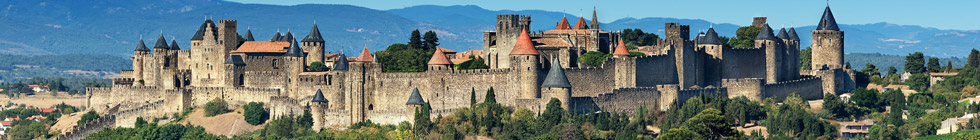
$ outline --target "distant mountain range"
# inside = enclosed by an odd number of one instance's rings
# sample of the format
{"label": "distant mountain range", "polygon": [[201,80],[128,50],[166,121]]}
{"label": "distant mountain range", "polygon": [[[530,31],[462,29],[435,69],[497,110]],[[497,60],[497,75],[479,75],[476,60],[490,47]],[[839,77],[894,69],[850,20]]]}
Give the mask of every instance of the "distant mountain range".
{"label": "distant mountain range", "polygon": [[[206,16],[215,19],[233,19],[238,21],[239,32],[243,34],[249,27],[258,40],[267,40],[278,30],[284,33],[290,31],[297,36],[306,36],[315,21],[318,25],[327,43],[327,51],[334,52],[343,51],[356,52],[364,46],[374,51],[386,48],[389,44],[406,42],[410,31],[416,29],[437,31],[442,47],[457,50],[482,49],[482,31],[493,30],[497,14],[519,14],[532,16],[532,31],[553,29],[556,22],[566,16],[573,24],[578,17],[560,12],[533,10],[512,11],[508,10],[493,11],[474,6],[438,6],[424,5],[384,11],[349,5],[334,5],[312,4],[289,6],[249,4],[212,0],[96,0],[87,1],[67,0],[12,0],[0,5],[0,26],[8,29],[0,33],[0,54],[31,55],[62,54],[105,54],[121,56],[130,56],[141,33],[145,42],[152,44],[161,33],[169,39],[176,38],[184,50],[190,48],[189,39]],[[953,56],[966,56],[970,49],[980,45],[980,30],[946,30],[910,25],[898,25],[886,23],[856,25],[844,24],[839,25],[846,32],[846,53],[874,53],[904,55],[913,52],[920,51],[932,56],[944,57]],[[642,19],[626,18],[600,24],[602,30],[618,30],[626,28],[639,28],[645,31],[662,34],[664,22],[676,22],[691,26],[692,35],[711,26],[723,36],[733,36],[739,25],[727,23],[712,23],[704,20],[651,17]],[[797,27],[803,45],[809,44],[809,33],[815,26]],[[751,17],[745,17],[745,25],[751,22]],[[845,12],[835,16],[848,16]]]}

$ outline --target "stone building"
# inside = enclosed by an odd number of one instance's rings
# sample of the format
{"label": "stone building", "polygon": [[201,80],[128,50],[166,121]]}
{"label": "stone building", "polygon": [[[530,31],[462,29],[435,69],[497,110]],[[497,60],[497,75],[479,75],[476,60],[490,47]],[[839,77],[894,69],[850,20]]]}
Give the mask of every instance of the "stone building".
{"label": "stone building", "polygon": [[[664,110],[697,95],[716,94],[760,100],[770,97],[781,99],[792,93],[797,93],[808,99],[820,99],[824,93],[839,93],[853,88],[853,70],[842,66],[840,60],[815,56],[843,56],[843,32],[838,30],[828,7],[818,31],[814,31],[815,40],[814,59],[826,59],[813,64],[820,69],[799,71],[799,39],[792,27],[788,32],[781,29],[776,36],[765,21],[757,21],[763,28],[754,48],[724,48],[713,28],[693,39],[689,38],[690,26],[666,22],[664,38],[657,43],[660,50],[649,56],[632,57],[617,33],[601,31],[594,15],[590,27],[582,17],[572,26],[564,19],[556,24],[556,29],[533,33],[528,30],[531,16],[511,15],[497,15],[496,31],[484,31],[484,50],[480,54],[491,69],[458,70],[453,67],[452,56],[439,48],[431,58],[426,72],[382,72],[383,65],[377,63],[366,48],[358,57],[323,52],[328,49],[315,24],[310,33],[300,41],[291,33],[277,33],[268,41],[256,41],[250,30],[246,30],[245,41],[237,41],[237,22],[233,20],[205,20],[191,40],[191,50],[182,50],[174,44],[168,45],[162,35],[152,51],[140,40],[133,55],[133,70],[122,71],[122,77],[113,79],[115,86],[108,88],[88,88],[89,108],[99,112],[115,110],[137,110],[119,116],[115,121],[130,121],[137,117],[157,117],[204,105],[211,100],[225,100],[232,106],[240,106],[250,102],[265,102],[273,117],[301,113],[309,107],[314,116],[314,128],[339,128],[365,120],[385,124],[395,124],[412,119],[414,110],[428,103],[432,108],[432,116],[449,115],[459,108],[469,107],[471,88],[482,94],[492,88],[495,92],[497,102],[513,108],[527,108],[533,111],[542,111],[550,98],[558,99],[564,108],[576,113],[589,113],[597,111],[629,113],[641,106]],[[598,67],[584,67],[578,64],[578,56],[587,51],[598,51],[615,55]],[[325,62],[329,67],[328,71],[309,71],[305,67],[314,62]],[[485,97],[478,93],[477,100],[482,101]],[[130,122],[120,122],[114,124],[134,124]]]}

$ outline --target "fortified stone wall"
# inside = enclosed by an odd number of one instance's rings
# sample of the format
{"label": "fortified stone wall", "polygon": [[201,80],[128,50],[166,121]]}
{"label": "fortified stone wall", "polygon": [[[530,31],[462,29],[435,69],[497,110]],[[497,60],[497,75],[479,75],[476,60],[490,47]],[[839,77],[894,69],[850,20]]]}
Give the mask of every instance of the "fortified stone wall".
{"label": "fortified stone wall", "polygon": [[635,87],[633,88],[626,88],[614,89],[612,93],[604,93],[594,98],[595,104],[602,110],[606,112],[623,113],[630,114],[640,107],[644,106],[652,110],[655,109],[659,109],[659,105],[660,93],[656,87]]}
{"label": "fortified stone wall", "polygon": [[821,79],[814,77],[807,77],[802,79],[787,81],[779,82],[772,84],[768,84],[764,85],[764,92],[765,97],[775,97],[779,100],[782,100],[792,93],[796,93],[800,95],[803,99],[808,100],[822,99],[824,94],[823,89],[821,85]]}
{"label": "fortified stone wall", "polygon": [[754,78],[766,78],[765,50],[760,48],[724,48],[723,58],[722,62],[723,72],[722,79],[731,79]]}
{"label": "fortified stone wall", "polygon": [[676,69],[674,62],[674,55],[672,54],[673,50],[667,53],[669,54],[660,55],[656,55],[637,57],[636,60],[635,72],[636,76],[636,87],[650,87],[658,85],[667,84],[676,84],[678,81]]}

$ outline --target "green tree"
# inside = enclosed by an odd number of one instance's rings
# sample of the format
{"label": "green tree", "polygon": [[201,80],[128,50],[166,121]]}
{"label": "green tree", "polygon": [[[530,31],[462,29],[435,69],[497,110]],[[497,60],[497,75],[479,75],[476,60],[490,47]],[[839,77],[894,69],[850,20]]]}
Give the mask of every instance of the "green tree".
{"label": "green tree", "polygon": [[916,52],[912,53],[907,56],[906,57],[905,67],[904,68],[905,72],[908,72],[913,74],[917,74],[926,72],[925,64],[925,60],[922,52]]}
{"label": "green tree", "polygon": [[439,44],[439,40],[436,33],[435,32],[430,30],[431,31],[427,31],[423,36],[424,41],[423,44],[424,48],[428,50],[431,49],[435,49]]}
{"label": "green tree", "polygon": [[493,87],[490,87],[490,88],[485,95],[485,99],[484,103],[496,103],[495,95]]}
{"label": "green tree", "polygon": [[326,71],[327,67],[326,66],[323,62],[312,62],[308,67],[307,65],[307,70],[313,72],[315,72]]}
{"label": "green tree", "polygon": [[736,34],[737,36],[729,41],[730,46],[734,47],[735,48],[754,48],[755,46],[754,41],[756,37],[759,33],[761,29],[762,28],[751,26],[744,26],[737,29]]}
{"label": "green tree", "polygon": [[800,64],[801,70],[811,70],[811,61],[812,49],[809,47],[806,48],[801,50],[800,53]]}
{"label": "green tree", "polygon": [[605,60],[613,56],[610,54],[606,54],[601,52],[595,51],[590,51],[580,56],[579,61],[583,62],[588,65],[594,67],[601,67]]}
{"label": "green tree", "polygon": [[938,72],[943,71],[939,62],[939,59],[935,57],[930,57],[927,64],[927,71],[932,72]]}
{"label": "green tree", "polygon": [[244,118],[249,124],[256,125],[262,124],[267,118],[268,120],[268,114],[263,107],[265,103],[259,102],[250,102],[243,106],[244,111],[243,116],[244,114]]}
{"label": "green tree", "polygon": [[726,137],[731,137],[740,134],[738,131],[732,128],[727,119],[722,115],[721,111],[713,108],[707,108],[699,113],[695,116],[687,120],[687,124],[694,131],[709,139],[720,139]]}
{"label": "green tree", "polygon": [[408,45],[413,48],[418,49],[424,49],[425,45],[422,39],[420,31],[418,29],[414,29],[416,30],[413,30],[409,39],[409,41]]}
{"label": "green tree", "polygon": [[81,119],[77,121],[77,124],[80,125],[92,120],[94,120],[100,117],[95,111],[90,110],[90,111],[82,115]]}
{"label": "green tree", "polygon": [[228,103],[225,101],[221,99],[215,99],[206,103],[204,108],[205,110],[205,116],[209,116],[208,117],[217,115],[222,114],[228,112],[227,109]]}

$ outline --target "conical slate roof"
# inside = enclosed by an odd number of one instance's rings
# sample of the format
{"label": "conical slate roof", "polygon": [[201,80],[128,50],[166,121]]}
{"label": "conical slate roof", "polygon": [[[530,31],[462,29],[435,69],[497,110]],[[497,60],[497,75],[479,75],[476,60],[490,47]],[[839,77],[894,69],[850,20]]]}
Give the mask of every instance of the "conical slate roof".
{"label": "conical slate roof", "polygon": [[168,49],[170,48],[167,43],[165,38],[164,38],[162,34],[158,37],[158,38],[155,44],[154,49]]}
{"label": "conical slate roof", "polygon": [[816,29],[817,30],[828,30],[839,31],[839,29],[831,10],[828,5],[825,9],[825,10]]}
{"label": "conical slate roof", "polygon": [[777,38],[773,35],[773,31],[769,25],[767,24],[765,24],[755,39],[756,40],[777,40]]}
{"label": "conical slate roof", "polygon": [[322,38],[322,37],[317,26],[317,24],[314,24],[310,32],[302,41],[303,42],[325,42]]}
{"label": "conical slate roof", "polygon": [[333,65],[332,71],[346,71],[350,68],[348,67],[349,63],[347,59],[347,56],[342,53],[341,53],[337,56],[338,58],[334,63],[334,67]]}
{"label": "conical slate roof", "polygon": [[407,102],[406,101],[406,105],[422,105],[425,103],[416,86],[411,93],[411,94]]}
{"label": "conical slate roof", "polygon": [[777,38],[782,39],[790,39],[790,37],[789,37],[787,32],[786,32],[785,28],[781,28],[777,35]]}
{"label": "conical slate roof", "polygon": [[241,65],[245,65],[246,64],[243,60],[243,58],[239,55],[230,55],[228,59],[223,63],[226,64]]}
{"label": "conical slate roof", "polygon": [[244,37],[246,41],[255,41],[255,40],[250,29],[248,29],[245,36]]}
{"label": "conical slate roof", "polygon": [[788,36],[789,36],[791,40],[798,41],[800,41],[800,37],[799,39],[797,32],[796,33],[795,28],[791,27],[788,31]]}
{"label": "conical slate roof", "polygon": [[292,42],[290,46],[287,50],[287,51],[284,55],[284,56],[301,57],[305,56],[303,51],[302,49],[295,40],[292,40]]}
{"label": "conical slate roof", "polygon": [[573,28],[574,29],[578,30],[581,29],[589,29],[588,25],[587,24],[584,19],[585,18],[580,17]]}
{"label": "conical slate roof", "polygon": [[527,29],[522,29],[522,31],[519,37],[517,42],[516,42],[514,47],[510,53],[510,55],[539,55],[538,51],[535,49],[534,45],[529,36],[528,33]]}
{"label": "conical slate roof", "polygon": [[443,51],[441,50],[443,49],[436,49],[436,50],[430,59],[430,60],[428,63],[428,65],[451,65],[452,63],[453,62],[449,61],[447,57],[445,56]]}
{"label": "conical slate roof", "polygon": [[277,31],[276,34],[272,37],[273,38],[269,40],[271,41],[279,41],[282,37],[281,33]]}
{"label": "conical slate roof", "polygon": [[[211,19],[206,19],[199,28],[195,34],[191,39],[192,40],[203,40],[204,35],[206,32],[207,27],[209,27],[209,26],[213,29],[215,29],[217,27]],[[214,37],[217,37],[217,32],[212,32],[214,33]]]}
{"label": "conical slate roof", "polygon": [[567,78],[563,69],[560,64],[558,59],[556,58],[553,62],[551,68],[548,73],[543,83],[542,82],[542,87],[549,87],[566,88],[570,88],[571,86]]}
{"label": "conical slate roof", "polygon": [[619,40],[619,42],[617,46],[614,51],[613,55],[620,56],[625,56],[629,55],[628,49],[627,49],[623,40]]}
{"label": "conical slate roof", "polygon": [[718,45],[722,45],[722,43],[719,38],[717,34],[713,29],[714,28],[709,28],[704,37],[698,40],[699,44],[705,44]]}
{"label": "conical slate roof", "polygon": [[[371,62],[375,59],[374,58],[368,49],[365,47],[362,51],[362,52],[358,58],[358,61],[367,62]],[[437,50],[438,52],[438,49]]]}
{"label": "conical slate roof", "polygon": [[318,89],[313,98],[311,101],[311,102],[315,102],[324,103],[328,102],[327,98],[326,100],[321,90],[319,89]]}
{"label": "conical slate roof", "polygon": [[181,49],[178,45],[176,41],[177,40],[172,40],[171,44],[170,45],[170,50],[181,50]]}
{"label": "conical slate roof", "polygon": [[567,30],[571,29],[571,28],[568,21],[567,22],[567,18],[563,17],[559,23],[557,25],[555,29],[556,30]]}
{"label": "conical slate roof", "polygon": [[138,43],[138,45],[134,51],[145,51],[147,52],[151,50],[145,46],[147,45],[145,45],[143,40],[141,38]]}

